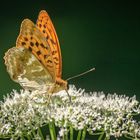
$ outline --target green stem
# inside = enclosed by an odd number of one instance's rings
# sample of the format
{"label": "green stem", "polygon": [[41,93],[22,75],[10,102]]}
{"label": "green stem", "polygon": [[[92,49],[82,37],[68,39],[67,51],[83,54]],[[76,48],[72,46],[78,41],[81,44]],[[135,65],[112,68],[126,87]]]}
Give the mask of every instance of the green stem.
{"label": "green stem", "polygon": [[36,138],[36,134],[34,130],[32,131],[33,137],[34,138]]}
{"label": "green stem", "polygon": [[62,140],[68,140],[68,131],[67,131],[65,132],[64,133],[62,137]]}
{"label": "green stem", "polygon": [[38,132],[41,138],[41,140],[45,140],[41,130],[42,129],[38,128]]}
{"label": "green stem", "polygon": [[109,138],[105,137],[105,139],[103,140],[109,140]]}
{"label": "green stem", "polygon": [[101,132],[92,134],[93,135],[102,135],[103,133],[104,132]]}
{"label": "green stem", "polygon": [[68,140],[68,130],[65,134],[65,140]]}
{"label": "green stem", "polygon": [[65,135],[63,135],[62,140],[65,140]]}
{"label": "green stem", "polygon": [[21,136],[21,140],[24,140],[24,136]]}
{"label": "green stem", "polygon": [[85,127],[82,132],[82,136],[81,140],[85,140],[86,132],[87,128],[86,130],[86,127]]}
{"label": "green stem", "polygon": [[102,139],[104,135],[104,133],[100,133],[102,134],[99,136],[98,140],[102,140]]}
{"label": "green stem", "polygon": [[30,140],[31,140],[31,139],[30,135],[27,135],[27,139]]}
{"label": "green stem", "polygon": [[77,140],[80,140],[82,131],[80,129],[77,136]]}
{"label": "green stem", "polygon": [[51,140],[56,140],[56,136],[55,127],[53,122],[51,122],[49,123],[49,127],[51,138]]}
{"label": "green stem", "polygon": [[53,127],[53,131],[55,138],[55,140],[57,139],[55,128],[55,125],[53,121],[52,125]]}
{"label": "green stem", "polygon": [[74,127],[70,126],[70,140],[73,140],[73,128]]}
{"label": "green stem", "polygon": [[135,138],[125,135],[126,138],[133,140]]}

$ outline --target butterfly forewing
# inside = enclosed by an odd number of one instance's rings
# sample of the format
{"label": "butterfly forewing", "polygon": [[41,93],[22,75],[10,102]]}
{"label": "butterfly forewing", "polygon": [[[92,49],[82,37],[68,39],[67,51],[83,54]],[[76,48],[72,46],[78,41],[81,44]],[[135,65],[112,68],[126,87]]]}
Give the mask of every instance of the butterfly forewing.
{"label": "butterfly forewing", "polygon": [[56,69],[55,66],[52,55],[50,46],[47,44],[46,39],[44,36],[38,29],[31,20],[27,19],[23,20],[23,21],[21,25],[20,33],[17,39],[16,46],[17,47],[24,47],[30,50],[43,65],[49,71],[51,75],[55,82],[56,73],[55,70]]}
{"label": "butterfly forewing", "polygon": [[39,14],[37,22],[37,26],[39,30],[43,33],[49,46],[50,46],[52,57],[53,60],[55,65],[56,78],[61,78],[62,72],[62,63],[61,52],[59,43],[57,35],[55,29],[51,20],[48,14],[45,10],[42,10]]}

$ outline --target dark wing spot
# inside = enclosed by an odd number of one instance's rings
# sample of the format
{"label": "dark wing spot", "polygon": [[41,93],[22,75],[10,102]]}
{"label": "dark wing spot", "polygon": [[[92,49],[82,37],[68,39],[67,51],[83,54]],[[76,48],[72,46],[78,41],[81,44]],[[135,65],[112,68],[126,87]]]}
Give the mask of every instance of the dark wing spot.
{"label": "dark wing spot", "polygon": [[23,38],[25,39],[23,40],[28,41],[28,38],[26,37]]}
{"label": "dark wing spot", "polygon": [[58,61],[58,58],[56,57],[52,58],[57,61]]}
{"label": "dark wing spot", "polygon": [[45,48],[44,44],[42,43],[39,45],[44,48]]}
{"label": "dark wing spot", "polygon": [[44,33],[47,31],[43,30],[43,34]]}
{"label": "dark wing spot", "polygon": [[40,23],[39,25],[40,29],[42,26]]}
{"label": "dark wing spot", "polygon": [[32,51],[32,49],[29,45],[29,51],[33,52]]}
{"label": "dark wing spot", "polygon": [[46,59],[48,56],[49,55],[44,55],[44,59]]}
{"label": "dark wing spot", "polygon": [[31,44],[29,45],[34,46],[34,43],[32,42],[29,43]]}
{"label": "dark wing spot", "polygon": [[55,62],[54,61],[55,65],[59,65],[57,64],[59,63]]}
{"label": "dark wing spot", "polygon": [[32,40],[33,38],[31,35],[30,39]]}
{"label": "dark wing spot", "polygon": [[50,39],[49,38],[48,34],[46,37],[46,40]]}
{"label": "dark wing spot", "polygon": [[46,28],[46,25],[44,23],[44,28]]}
{"label": "dark wing spot", "polygon": [[39,62],[41,63],[43,62],[39,59],[41,58],[38,58]]}
{"label": "dark wing spot", "polygon": [[47,63],[52,63],[52,61],[51,60],[47,60]]}
{"label": "dark wing spot", "polygon": [[50,41],[53,42],[51,43],[55,45],[56,44],[51,38]]}
{"label": "dark wing spot", "polygon": [[52,66],[48,64],[47,63],[47,67],[52,68]]}
{"label": "dark wing spot", "polygon": [[39,51],[36,52],[38,56],[39,55],[42,53]]}
{"label": "dark wing spot", "polygon": [[57,52],[58,51],[52,51],[52,55],[55,55]]}
{"label": "dark wing spot", "polygon": [[37,41],[35,44],[38,48],[39,44]]}
{"label": "dark wing spot", "polygon": [[21,43],[23,46],[27,44],[24,42]]}

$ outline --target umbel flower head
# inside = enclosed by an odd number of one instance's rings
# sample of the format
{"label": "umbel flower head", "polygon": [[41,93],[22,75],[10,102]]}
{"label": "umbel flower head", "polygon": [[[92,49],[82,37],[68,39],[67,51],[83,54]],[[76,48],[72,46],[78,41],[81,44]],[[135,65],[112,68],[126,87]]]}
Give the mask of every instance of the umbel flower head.
{"label": "umbel flower head", "polygon": [[[131,139],[140,139],[140,128],[138,120],[134,119],[134,116],[140,114],[140,106],[135,96],[130,98],[124,95],[110,94],[106,95],[102,92],[97,92],[87,93],[81,89],[77,90],[74,86],[70,86],[68,92],[71,98],[71,102],[65,90],[58,93],[52,95],[48,95],[42,91],[35,91],[21,90],[19,94],[15,89],[10,95],[5,96],[3,101],[0,102],[0,138],[9,138],[14,139],[18,138],[39,139],[44,139],[42,134],[40,128],[46,125],[50,126],[49,127],[51,139],[68,139],[73,137],[74,130],[78,131],[77,139],[81,137],[84,140],[86,134],[91,135],[99,134],[99,138],[105,137],[109,140],[112,136],[116,138],[120,137],[125,136]],[[56,134],[54,125],[59,128],[59,132]],[[45,139],[49,139],[48,133]]]}

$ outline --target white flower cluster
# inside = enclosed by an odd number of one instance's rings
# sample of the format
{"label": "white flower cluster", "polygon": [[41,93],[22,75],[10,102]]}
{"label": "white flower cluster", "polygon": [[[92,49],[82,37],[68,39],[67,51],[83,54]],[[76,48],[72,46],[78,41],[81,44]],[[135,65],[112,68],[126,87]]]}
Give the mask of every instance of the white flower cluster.
{"label": "white flower cluster", "polygon": [[23,137],[30,134],[35,131],[39,128],[52,122],[54,122],[57,127],[61,128],[60,131],[59,136],[63,136],[71,127],[75,130],[81,130],[85,129],[89,134],[93,135],[100,132],[104,133],[108,139],[112,136],[117,137],[125,136],[137,139],[140,139],[140,125],[138,121],[133,117],[140,114],[140,106],[138,102],[135,97],[130,98],[124,95],[110,94],[106,95],[102,92],[98,92],[87,93],[81,89],[77,90],[74,86],[70,86],[68,92],[71,98],[69,101],[69,97],[65,91],[61,91],[51,96],[44,93],[40,91],[32,91],[32,92],[25,90],[21,90],[19,94],[15,89],[11,94],[4,98],[4,102],[0,101],[0,137],[7,138],[5,137],[16,138]]}

